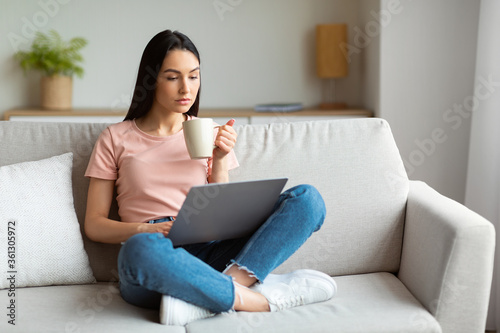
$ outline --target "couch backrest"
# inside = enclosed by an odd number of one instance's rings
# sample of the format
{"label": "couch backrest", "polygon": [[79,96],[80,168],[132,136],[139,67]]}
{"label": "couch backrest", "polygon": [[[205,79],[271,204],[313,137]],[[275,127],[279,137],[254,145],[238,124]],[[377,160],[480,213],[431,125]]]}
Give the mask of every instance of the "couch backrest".
{"label": "couch backrest", "polygon": [[[91,266],[97,281],[108,281],[117,280],[117,269],[116,260],[120,245],[112,245],[92,242],[84,234],[83,230],[88,184],[88,180],[83,176],[94,144],[101,132],[108,125],[102,124],[60,123],[5,122],[0,122],[0,166],[27,161],[33,161],[73,151],[73,189],[75,210],[80,224],[86,250],[89,256]],[[114,216],[118,216],[114,207]]]}
{"label": "couch backrest", "polygon": [[[360,119],[281,124],[235,126],[239,136],[235,150],[241,166],[231,172],[231,181],[279,177],[289,177],[288,187],[304,182],[316,186],[323,196],[327,206],[327,218],[321,230],[313,235],[300,250],[276,271],[283,271],[305,267],[319,269],[333,275],[387,271],[394,272],[398,270],[401,251],[404,212],[408,188],[408,182],[400,156],[387,123],[380,119]],[[70,151],[74,153],[73,181],[75,209],[83,231],[88,182],[84,174],[94,143],[106,124],[0,122],[0,166],[26,161],[42,159]],[[98,281],[109,281],[117,279],[116,259],[120,246],[96,243],[89,240],[84,236],[84,242],[94,274]],[[111,213],[111,218],[118,218],[115,201]]]}
{"label": "couch backrest", "polygon": [[288,187],[304,183],[314,185],[323,196],[327,209],[327,216],[322,229],[311,237],[304,246],[276,271],[282,272],[305,267],[321,270],[333,275],[364,273],[380,271],[395,272],[399,269],[405,209],[408,190],[408,181],[400,155],[387,122],[376,118],[355,119],[245,126],[238,128],[238,142],[235,148],[241,167],[232,171],[231,180],[243,180],[276,177],[289,177]]}

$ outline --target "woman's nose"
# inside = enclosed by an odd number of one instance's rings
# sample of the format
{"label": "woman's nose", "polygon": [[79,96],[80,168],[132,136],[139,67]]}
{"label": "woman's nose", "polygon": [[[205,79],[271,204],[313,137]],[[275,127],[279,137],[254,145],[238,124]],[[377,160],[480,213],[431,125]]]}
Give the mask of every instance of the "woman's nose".
{"label": "woman's nose", "polygon": [[183,79],[181,83],[180,92],[181,93],[189,93],[190,91],[189,85],[187,79]]}

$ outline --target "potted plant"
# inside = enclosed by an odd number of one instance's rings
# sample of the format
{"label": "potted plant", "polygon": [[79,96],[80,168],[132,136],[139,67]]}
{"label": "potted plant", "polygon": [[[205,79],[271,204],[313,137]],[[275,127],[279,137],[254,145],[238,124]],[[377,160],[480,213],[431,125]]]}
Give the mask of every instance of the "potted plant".
{"label": "potted plant", "polygon": [[84,72],[83,68],[78,64],[84,61],[80,51],[88,42],[83,38],[77,37],[65,42],[57,31],[52,30],[46,34],[38,31],[29,51],[18,51],[15,56],[25,72],[32,69],[38,70],[42,72],[41,85],[41,108],[62,110],[71,109],[72,103],[72,75],[82,77]]}

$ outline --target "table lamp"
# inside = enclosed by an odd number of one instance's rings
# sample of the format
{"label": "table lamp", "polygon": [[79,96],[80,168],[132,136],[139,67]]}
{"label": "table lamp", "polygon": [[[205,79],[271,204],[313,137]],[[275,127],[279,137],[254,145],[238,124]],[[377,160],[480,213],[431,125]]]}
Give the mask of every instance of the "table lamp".
{"label": "table lamp", "polygon": [[347,45],[347,24],[322,24],[316,26],[316,60],[317,76],[326,80],[328,82],[323,82],[323,99],[319,109],[331,110],[332,109],[343,109],[347,108],[346,103],[336,101],[335,83],[335,79],[348,76],[348,63],[347,58],[341,48],[342,45]]}

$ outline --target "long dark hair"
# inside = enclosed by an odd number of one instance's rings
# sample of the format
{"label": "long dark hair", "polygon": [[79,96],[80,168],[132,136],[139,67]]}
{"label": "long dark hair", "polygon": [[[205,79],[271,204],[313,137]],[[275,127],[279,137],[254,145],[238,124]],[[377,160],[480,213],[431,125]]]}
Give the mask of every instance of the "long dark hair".
{"label": "long dark hair", "polygon": [[[157,77],[165,57],[170,50],[186,50],[192,52],[200,63],[200,56],[195,46],[187,36],[177,31],[166,30],[159,33],[152,38],[147,45],[143,53],[139,67],[137,78],[130,107],[124,120],[129,120],[141,117],[148,113],[153,104],[155,94]],[[194,103],[186,114],[194,116],[198,115],[201,84]]]}

